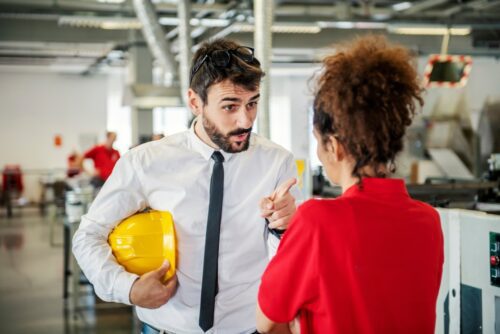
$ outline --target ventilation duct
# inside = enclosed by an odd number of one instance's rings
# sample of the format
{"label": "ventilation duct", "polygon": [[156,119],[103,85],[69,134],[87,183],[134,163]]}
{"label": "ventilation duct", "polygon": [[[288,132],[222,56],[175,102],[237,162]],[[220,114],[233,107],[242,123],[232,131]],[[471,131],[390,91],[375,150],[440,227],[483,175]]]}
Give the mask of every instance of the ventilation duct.
{"label": "ventilation duct", "polygon": [[177,87],[168,87],[149,84],[140,84],[136,83],[128,86],[125,90],[122,101],[122,105],[131,106],[140,109],[152,109],[158,107],[178,107],[183,105],[180,93],[180,89]]}
{"label": "ventilation duct", "polygon": [[174,58],[170,51],[170,45],[164,37],[164,33],[161,26],[158,22],[155,8],[150,0],[132,0],[137,17],[141,23],[143,35],[153,56],[158,62],[164,73],[170,73],[174,81],[177,76],[175,62]]}

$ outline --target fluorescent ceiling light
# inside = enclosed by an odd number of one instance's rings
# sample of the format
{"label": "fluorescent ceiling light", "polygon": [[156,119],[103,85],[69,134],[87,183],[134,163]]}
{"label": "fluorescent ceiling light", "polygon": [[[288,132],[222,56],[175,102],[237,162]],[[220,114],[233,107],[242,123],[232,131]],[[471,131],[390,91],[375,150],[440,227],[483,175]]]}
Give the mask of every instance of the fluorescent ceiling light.
{"label": "fluorescent ceiling light", "polygon": [[193,18],[190,20],[190,24],[194,26],[215,27],[224,27],[228,25],[229,25],[230,21],[226,19],[201,19]]}
{"label": "fluorescent ceiling light", "polygon": [[121,22],[117,21],[105,21],[100,24],[100,28],[102,29],[111,30],[122,30],[137,29],[141,29],[142,25],[140,22],[136,21],[125,21]]}
{"label": "fluorescent ceiling light", "polygon": [[125,0],[97,0],[97,2],[102,3],[106,3],[119,4],[125,2]]}
{"label": "fluorescent ceiling light", "polygon": [[412,8],[412,3],[410,2],[399,2],[401,3],[397,3],[392,6],[393,10],[398,11],[402,11],[410,8],[411,6]]}
{"label": "fluorescent ceiling light", "polygon": [[345,21],[318,21],[318,26],[322,28],[326,28],[347,29],[387,29],[387,24],[383,22],[365,22]]}
{"label": "fluorescent ceiling light", "polygon": [[315,25],[308,26],[298,25],[278,25],[278,24],[272,26],[271,31],[277,33],[297,33],[310,34],[314,34],[318,33],[322,30],[319,26]]}
{"label": "fluorescent ceiling light", "polygon": [[[194,26],[213,27],[225,27],[229,25],[230,21],[226,19],[203,19],[194,18],[190,19],[190,25]],[[176,17],[160,17],[158,21],[161,25],[170,26],[178,26],[179,24],[179,19]]]}
{"label": "fluorescent ceiling light", "polygon": [[456,27],[450,28],[443,26],[409,26],[389,25],[387,30],[391,33],[397,34],[416,35],[446,35],[449,31],[450,35],[455,35],[462,36],[469,35],[471,31],[471,27]]}
{"label": "fluorescent ceiling light", "polygon": [[107,18],[103,17],[81,16],[63,16],[59,18],[58,23],[60,25],[66,25],[74,27],[85,28],[92,28],[114,30],[140,29],[142,25],[137,19],[133,18],[123,18],[119,17],[113,18],[109,17]]}
{"label": "fluorescent ceiling light", "polygon": [[162,4],[162,3],[175,5],[179,3],[177,2],[180,0],[153,0],[151,1],[155,4]]}
{"label": "fluorescent ceiling light", "polygon": [[339,22],[335,22],[335,28],[344,29],[353,29],[355,25],[354,26],[354,22],[345,21],[341,21]]}
{"label": "fluorescent ceiling light", "polygon": [[[274,33],[294,33],[311,34],[315,34],[321,32],[321,27],[318,25],[288,24],[273,24],[270,30]],[[238,24],[233,24],[232,29],[233,32],[250,32],[250,33],[255,31],[255,26],[251,24],[242,24],[236,23]]]}

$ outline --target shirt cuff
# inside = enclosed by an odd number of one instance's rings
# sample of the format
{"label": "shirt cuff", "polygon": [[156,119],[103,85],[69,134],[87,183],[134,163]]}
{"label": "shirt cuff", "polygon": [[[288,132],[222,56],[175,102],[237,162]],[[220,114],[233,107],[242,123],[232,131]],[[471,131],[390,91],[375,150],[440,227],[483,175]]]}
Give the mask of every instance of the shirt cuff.
{"label": "shirt cuff", "polygon": [[283,230],[279,229],[275,229],[269,228],[269,224],[270,224],[269,220],[266,218],[265,218],[269,233],[275,236],[276,238],[281,239],[282,236],[286,230],[284,228]]}
{"label": "shirt cuff", "polygon": [[130,291],[134,283],[139,276],[128,272],[121,272],[118,276],[115,282],[113,290],[114,300],[119,303],[130,305],[133,305],[130,301]]}

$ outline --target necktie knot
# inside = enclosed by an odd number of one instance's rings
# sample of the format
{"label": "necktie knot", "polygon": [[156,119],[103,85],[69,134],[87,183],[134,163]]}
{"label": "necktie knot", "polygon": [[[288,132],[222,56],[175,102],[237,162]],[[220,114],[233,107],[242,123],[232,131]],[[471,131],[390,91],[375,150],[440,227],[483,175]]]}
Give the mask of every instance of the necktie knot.
{"label": "necktie knot", "polygon": [[211,157],[216,163],[221,163],[225,161],[223,160],[225,160],[223,155],[218,151],[214,151]]}

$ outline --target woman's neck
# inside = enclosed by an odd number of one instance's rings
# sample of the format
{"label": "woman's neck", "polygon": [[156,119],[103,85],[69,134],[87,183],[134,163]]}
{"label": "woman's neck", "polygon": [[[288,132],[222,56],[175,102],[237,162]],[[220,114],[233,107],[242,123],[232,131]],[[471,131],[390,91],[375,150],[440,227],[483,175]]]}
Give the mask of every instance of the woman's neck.
{"label": "woman's neck", "polygon": [[[354,164],[347,164],[341,171],[340,175],[339,184],[342,189],[342,194],[348,189],[359,182],[359,177],[353,175],[352,172],[354,168]],[[386,177],[389,175],[388,168],[384,165],[379,165],[377,169],[371,166],[365,166],[359,170],[360,177]]]}

